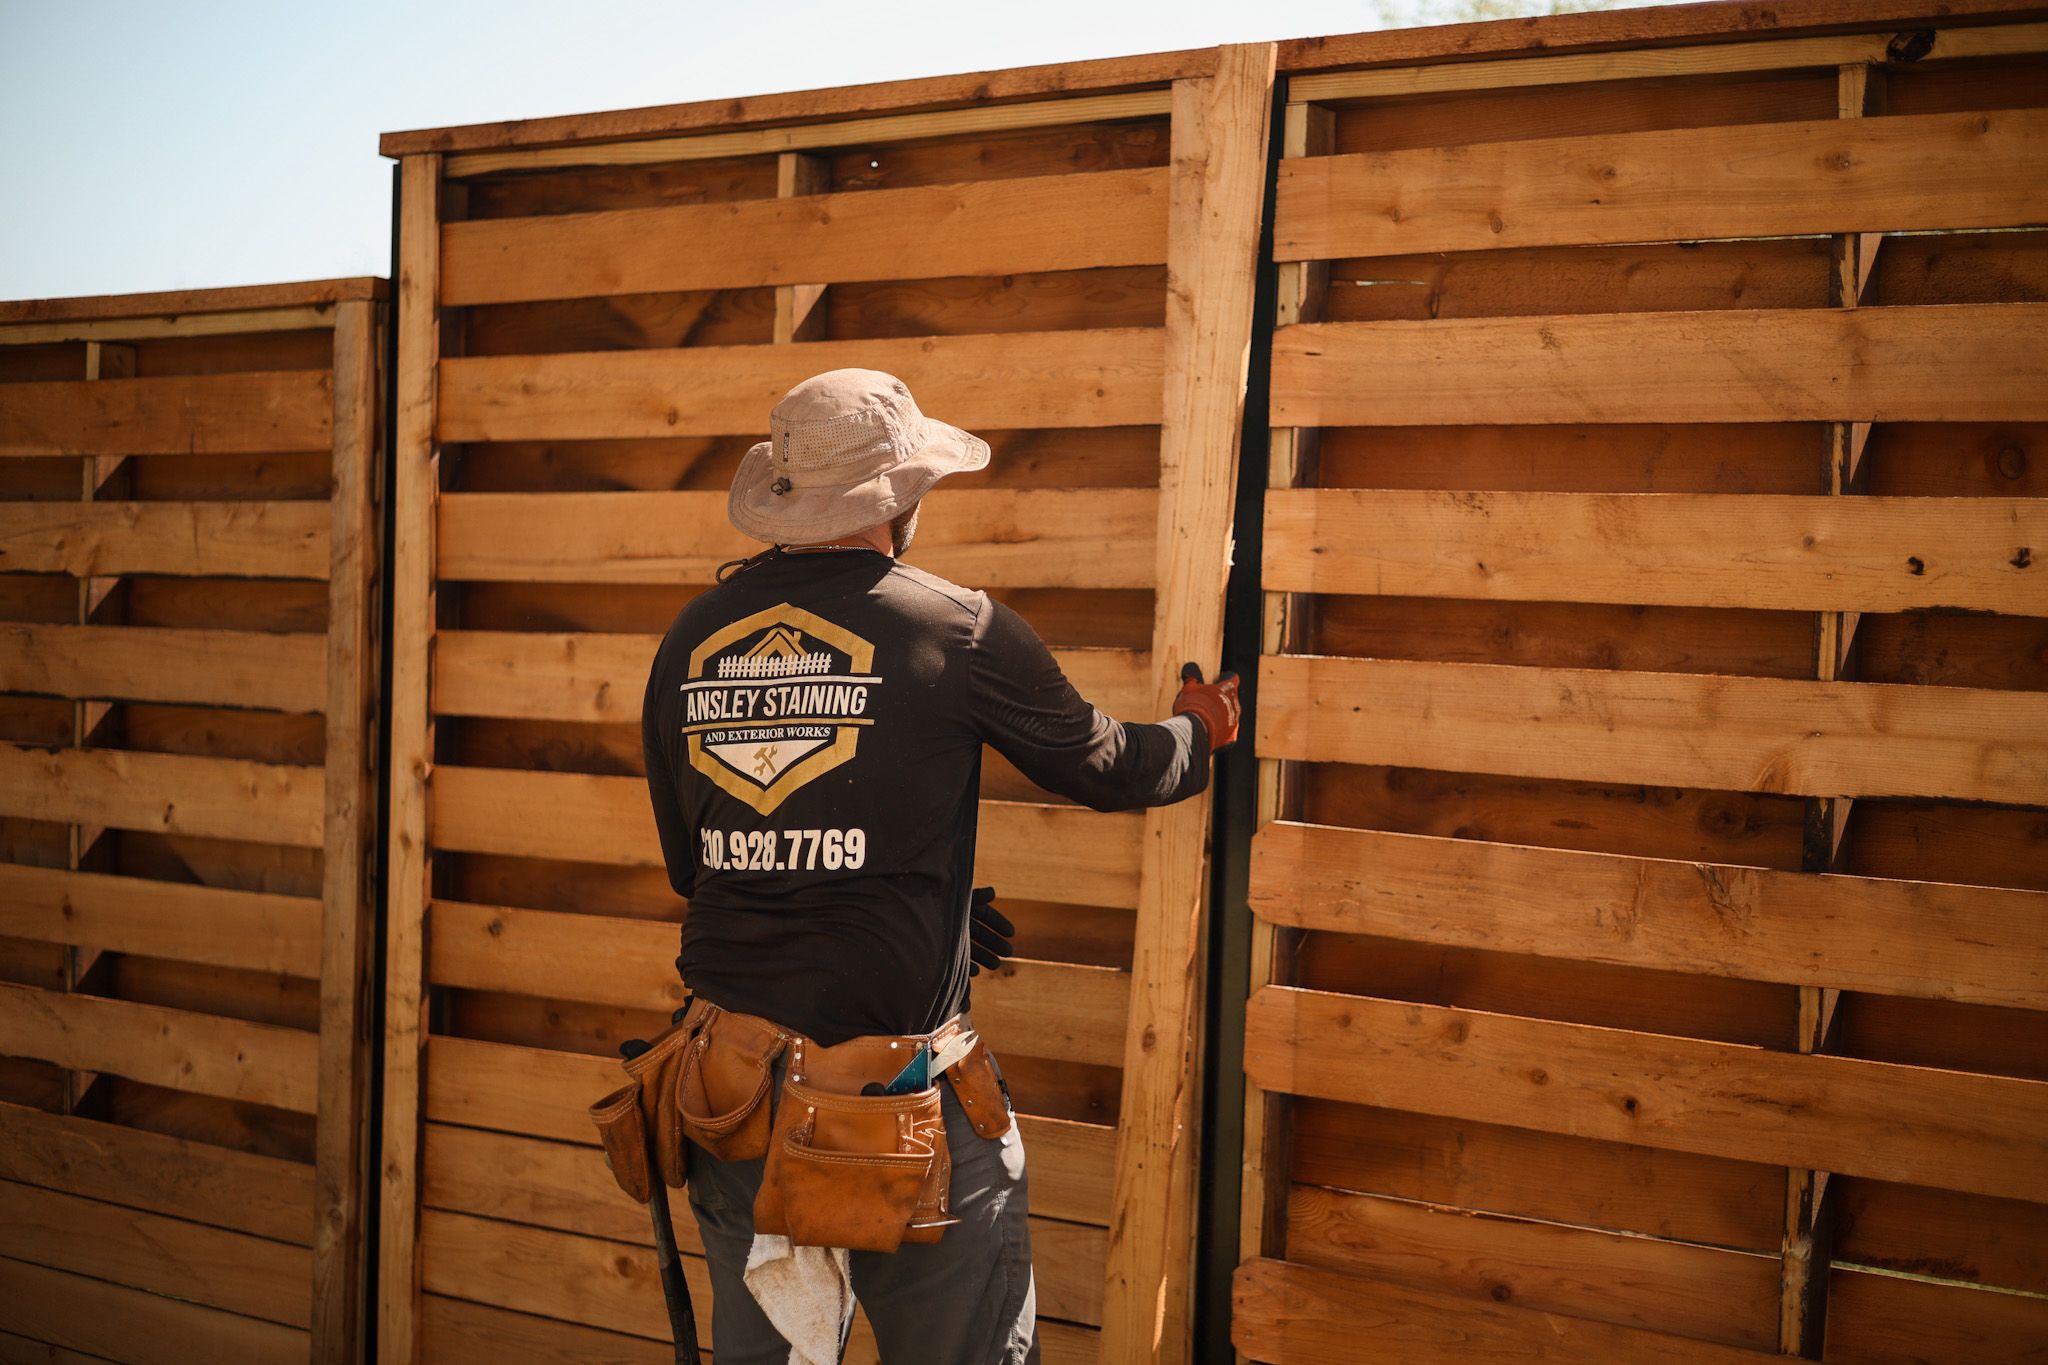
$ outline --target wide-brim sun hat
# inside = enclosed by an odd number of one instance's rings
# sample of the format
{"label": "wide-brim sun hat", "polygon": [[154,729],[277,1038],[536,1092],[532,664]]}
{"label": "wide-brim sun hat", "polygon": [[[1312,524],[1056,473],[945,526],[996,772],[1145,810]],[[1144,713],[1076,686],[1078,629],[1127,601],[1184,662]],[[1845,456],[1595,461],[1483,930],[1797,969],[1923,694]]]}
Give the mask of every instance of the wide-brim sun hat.
{"label": "wide-brim sun hat", "polygon": [[770,440],[754,444],[742,458],[731,487],[727,512],[734,525],[749,537],[775,544],[805,543],[833,539],[884,523],[911,507],[943,476],[985,468],[991,458],[988,443],[967,431],[923,415],[903,380],[881,371],[847,368],[823,372],[793,387],[770,411]]}

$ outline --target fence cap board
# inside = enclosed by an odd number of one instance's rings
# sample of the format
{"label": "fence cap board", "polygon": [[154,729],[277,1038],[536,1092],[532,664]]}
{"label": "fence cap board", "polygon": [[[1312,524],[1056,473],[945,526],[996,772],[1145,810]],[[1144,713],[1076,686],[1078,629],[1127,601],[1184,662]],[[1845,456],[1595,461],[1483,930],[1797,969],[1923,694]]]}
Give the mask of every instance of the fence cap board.
{"label": "fence cap board", "polygon": [[[708,131],[813,123],[880,113],[929,112],[1029,99],[1105,93],[1213,74],[1216,49],[1202,48],[982,72],[385,133],[378,144],[384,156],[568,146]],[[1403,65],[1726,40],[1996,22],[2048,15],[2048,8],[2005,0],[1785,0],[1781,3],[1720,0],[1629,10],[1520,18],[1287,40],[1278,43],[1278,68],[1284,72],[1381,65]]]}
{"label": "fence cap board", "polygon": [[1214,69],[1215,49],[1197,49],[884,82],[438,128],[387,132],[380,137],[380,153],[393,158],[417,154],[577,145],[705,131],[813,123],[875,113],[931,112],[1007,102],[1102,93],[1162,85],[1180,78],[1209,75]]}
{"label": "fence cap board", "polygon": [[1945,27],[1974,22],[2007,22],[2048,13],[2040,6],[2005,0],[1787,0],[1783,3],[1720,0],[1716,3],[1685,3],[1629,10],[1570,13],[1286,40],[1279,43],[1279,68],[1288,73],[1344,67],[1418,64],[1648,46],[1673,46],[1741,38],[1807,36],[1900,28]]}
{"label": "fence cap board", "polygon": [[0,301],[0,325],[136,318],[324,305],[353,300],[378,300],[387,297],[388,283],[383,277],[360,276],[317,280],[218,288]]}

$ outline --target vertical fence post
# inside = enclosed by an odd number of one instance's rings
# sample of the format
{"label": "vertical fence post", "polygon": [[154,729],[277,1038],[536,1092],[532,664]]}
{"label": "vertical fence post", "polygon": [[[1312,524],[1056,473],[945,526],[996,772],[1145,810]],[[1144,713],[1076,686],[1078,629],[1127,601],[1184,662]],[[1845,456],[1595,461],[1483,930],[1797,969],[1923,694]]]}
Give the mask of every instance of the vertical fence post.
{"label": "vertical fence post", "polygon": [[429,688],[434,624],[434,522],[439,473],[435,428],[439,333],[439,201],[441,156],[426,153],[403,159],[399,270],[394,285],[400,368],[393,381],[396,392],[393,567],[391,804],[387,941],[384,1119],[381,1177],[379,1359],[406,1363],[417,1357],[418,1258],[417,1253],[418,1164],[423,1102],[421,1054],[426,1042],[425,919],[429,889],[428,806],[434,750]]}
{"label": "vertical fence post", "polygon": [[[1171,705],[1180,663],[1193,658],[1214,669],[1222,648],[1222,592],[1227,572],[1267,158],[1275,48],[1268,43],[1220,47],[1214,75],[1180,80],[1173,85],[1165,386],[1161,433],[1155,617],[1151,656],[1159,713]],[[1146,813],[1100,1351],[1102,1361],[1178,1360],[1184,1354],[1193,1152],[1199,1109],[1194,1066],[1211,801],[1204,797]]]}
{"label": "vertical fence post", "polygon": [[[1833,1222],[1827,1171],[1789,1169],[1780,1300],[1780,1348],[1783,1353],[1819,1360],[1823,1349]],[[1838,870],[1854,798],[1834,795],[1806,801],[1803,869],[1814,874]],[[1879,232],[1837,235],[1831,259],[1830,303],[1839,309],[1859,306],[1882,236]],[[1827,423],[1822,492],[1837,496],[1857,491],[1871,423],[1851,421]],[[1824,683],[1852,676],[1851,654],[1860,613],[1822,612],[1816,622],[1815,677]],[[1829,1049],[1840,992],[1836,988],[1799,986],[1795,1047],[1805,1055]],[[1837,81],[1838,117],[1864,118],[1876,93],[1871,65],[1859,62],[1840,66]]]}
{"label": "vertical fence post", "polygon": [[333,340],[334,406],[330,502],[324,773],[323,916],[313,1270],[313,1342],[317,1360],[352,1361],[362,1353],[370,1112],[367,1097],[375,1047],[368,1029],[372,925],[377,753],[373,742],[379,643],[372,624],[373,587],[380,567],[381,510],[376,495],[380,403],[378,305],[367,299],[337,303]]}

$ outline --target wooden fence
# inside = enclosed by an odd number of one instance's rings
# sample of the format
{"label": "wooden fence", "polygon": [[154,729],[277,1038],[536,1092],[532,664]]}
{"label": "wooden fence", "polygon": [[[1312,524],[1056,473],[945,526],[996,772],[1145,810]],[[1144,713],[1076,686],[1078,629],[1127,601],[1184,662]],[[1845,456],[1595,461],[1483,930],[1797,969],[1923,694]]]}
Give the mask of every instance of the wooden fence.
{"label": "wooden fence", "polygon": [[376,650],[372,605],[379,563],[382,280],[348,279],[294,285],[0,304],[0,1356],[20,1360],[347,1361],[363,1348],[373,874]]}
{"label": "wooden fence", "polygon": [[[640,763],[639,704],[658,637],[720,562],[757,550],[727,525],[725,487],[780,393],[809,374],[844,364],[886,369],[906,378],[927,411],[988,436],[996,455],[987,473],[953,479],[929,499],[912,562],[996,593],[1035,623],[1087,695],[1122,717],[1162,716],[1182,658],[1217,656],[1272,79],[1270,45],[1069,68],[981,87],[1022,100],[960,110],[961,79],[386,137],[402,164],[390,910],[380,1349],[385,1358],[668,1360],[667,1329],[644,1212],[611,1186],[585,1108],[616,1081],[616,1044],[663,1028],[681,990],[672,965],[682,907],[663,874]],[[979,869],[1019,927],[1019,960],[975,983],[975,1013],[1012,1079],[1031,1167],[1038,1299],[1048,1360],[1141,1356],[1172,1279],[1171,1343],[1184,1319],[1191,1064],[1207,801],[1149,814],[1102,814],[1052,800],[992,756],[984,773]],[[679,1229],[700,1307],[711,1301],[688,1215]]]}
{"label": "wooden fence", "polygon": [[1347,66],[1342,41],[1293,53],[1275,214],[1271,485],[1263,519],[1267,623],[1257,722],[1262,804],[1251,864],[1255,984],[1247,1008],[1247,1192],[1233,1337],[1244,1356],[1271,1362],[1354,1361],[1364,1340],[1402,1362],[1505,1360],[1731,1361],[1785,1353],[1848,1362],[2033,1360],[2048,1328],[2048,676],[2048,60],[2048,25],[1840,13],[1887,29],[1473,62],[1449,45],[1415,65]]}

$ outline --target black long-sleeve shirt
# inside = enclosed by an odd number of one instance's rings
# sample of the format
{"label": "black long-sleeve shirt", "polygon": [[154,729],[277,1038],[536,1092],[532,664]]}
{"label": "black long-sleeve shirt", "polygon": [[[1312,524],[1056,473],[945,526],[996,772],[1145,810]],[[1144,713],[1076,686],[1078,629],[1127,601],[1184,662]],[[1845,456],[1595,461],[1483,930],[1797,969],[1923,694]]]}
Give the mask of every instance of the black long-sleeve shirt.
{"label": "black long-sleeve shirt", "polygon": [[695,599],[678,614],[654,659],[643,706],[643,742],[652,807],[671,884],[691,902],[682,935],[682,973],[693,990],[730,1009],[767,1016],[830,1045],[857,1034],[928,1031],[963,1006],[967,983],[967,911],[974,859],[981,746],[986,741],[1040,786],[1103,811],[1171,803],[1199,793],[1207,783],[1208,734],[1190,715],[1147,726],[1107,718],[1077,694],[1037,634],[1008,607],[869,549],[771,553]]}

